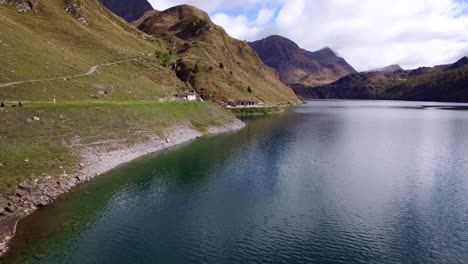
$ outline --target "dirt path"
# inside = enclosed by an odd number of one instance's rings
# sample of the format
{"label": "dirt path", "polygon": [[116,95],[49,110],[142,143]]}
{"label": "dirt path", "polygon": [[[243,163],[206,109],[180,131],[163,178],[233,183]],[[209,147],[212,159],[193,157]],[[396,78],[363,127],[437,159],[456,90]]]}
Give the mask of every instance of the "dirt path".
{"label": "dirt path", "polygon": [[97,70],[99,68],[123,63],[131,61],[134,61],[139,59],[139,57],[135,57],[135,58],[123,60],[118,61],[110,63],[102,64],[95,65],[90,68],[89,71],[83,74],[72,75],[66,76],[49,78],[37,79],[21,81],[12,82],[0,84],[0,88],[8,87],[11,86],[19,84],[31,83],[47,81],[52,81],[59,80],[70,79],[88,76],[94,74]]}

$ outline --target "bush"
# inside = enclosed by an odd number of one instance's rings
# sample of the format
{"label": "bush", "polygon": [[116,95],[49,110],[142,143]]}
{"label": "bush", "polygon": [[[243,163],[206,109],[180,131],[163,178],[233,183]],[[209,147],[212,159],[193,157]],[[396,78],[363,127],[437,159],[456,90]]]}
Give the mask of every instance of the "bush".
{"label": "bush", "polygon": [[197,64],[195,64],[193,71],[194,73],[198,73],[200,70],[199,69],[199,65]]}
{"label": "bush", "polygon": [[168,53],[162,52],[158,50],[156,50],[155,53],[156,56],[162,63],[167,65],[171,59],[171,57],[172,57],[170,52]]}

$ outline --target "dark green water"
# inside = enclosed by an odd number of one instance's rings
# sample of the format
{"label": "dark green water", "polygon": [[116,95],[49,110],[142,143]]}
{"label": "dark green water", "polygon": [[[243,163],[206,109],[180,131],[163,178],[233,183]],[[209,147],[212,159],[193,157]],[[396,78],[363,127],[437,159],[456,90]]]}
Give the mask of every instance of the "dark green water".
{"label": "dark green water", "polygon": [[458,105],[394,102],[327,101],[309,103],[282,115],[248,120],[248,128],[234,134],[207,138],[134,162],[79,188],[64,199],[36,213],[20,222],[17,235],[11,243],[12,251],[2,262],[9,263],[399,263],[468,263],[468,113],[466,105]]}

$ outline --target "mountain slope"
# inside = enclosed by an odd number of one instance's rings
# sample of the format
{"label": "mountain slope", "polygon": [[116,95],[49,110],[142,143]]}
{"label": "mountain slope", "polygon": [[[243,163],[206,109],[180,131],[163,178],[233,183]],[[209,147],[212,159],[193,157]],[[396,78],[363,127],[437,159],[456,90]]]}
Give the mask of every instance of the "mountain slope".
{"label": "mountain slope", "polygon": [[146,0],[130,0],[132,1],[124,0],[99,0],[104,6],[119,16],[123,18],[129,22],[135,21],[142,16],[148,11],[153,10],[151,4]]}
{"label": "mountain slope", "polygon": [[229,99],[251,98],[270,103],[287,102],[296,102],[298,99],[290,89],[280,81],[275,72],[263,64],[254,51],[247,43],[230,37],[223,28],[214,24],[206,13],[192,6],[182,5],[160,12],[156,11],[148,13],[145,17],[136,22],[136,26],[141,30],[157,38],[163,39],[172,44],[170,51],[161,51],[163,57],[169,53],[174,57],[170,61],[179,78],[202,95],[206,99],[211,99],[219,101],[225,101]]}
{"label": "mountain slope", "polygon": [[[48,0],[39,0],[35,12],[19,13],[15,4],[0,4],[1,25],[0,30],[0,84],[20,81],[58,78],[58,80],[19,84],[0,88],[0,99],[5,100],[50,100],[55,97],[59,100],[89,100],[99,96],[99,100],[140,100],[157,99],[174,93],[174,87],[183,86],[179,79],[167,68],[161,66],[153,56],[146,56],[158,49],[164,49],[168,46],[161,40],[154,39],[132,27],[94,0],[68,0],[64,1]],[[128,62],[98,68],[94,74],[77,78],[64,78],[68,76],[83,74],[89,71],[92,66],[126,60]],[[107,92],[106,96],[101,96],[103,92]]]}
{"label": "mountain slope", "polygon": [[294,42],[286,38],[279,36],[271,36],[262,40],[248,43],[258,54],[264,63],[278,71],[281,77],[282,81],[289,84],[298,83],[310,86],[315,86],[330,83],[349,74],[357,72],[343,59],[337,56],[331,49],[327,48],[314,52],[312,52],[302,49]]}
{"label": "mountain slope", "polygon": [[392,73],[385,74],[377,72],[372,72],[358,73],[347,76],[331,84],[319,87],[295,87],[303,97],[329,99],[377,99],[400,100],[430,101],[453,102],[468,102],[468,58],[464,57],[455,63],[447,65],[441,65],[433,67],[423,67],[415,70],[399,71]]}

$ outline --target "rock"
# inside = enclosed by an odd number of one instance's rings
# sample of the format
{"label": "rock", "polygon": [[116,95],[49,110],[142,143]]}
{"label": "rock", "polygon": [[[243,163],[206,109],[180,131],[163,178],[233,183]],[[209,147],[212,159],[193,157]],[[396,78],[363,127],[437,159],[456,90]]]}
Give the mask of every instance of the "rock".
{"label": "rock", "polygon": [[80,168],[84,168],[86,166],[82,163],[80,163],[79,166]]}
{"label": "rock", "polygon": [[29,162],[29,159],[25,159],[24,162]]}
{"label": "rock", "polygon": [[24,121],[27,123],[32,123],[34,121],[33,118],[29,117]]}
{"label": "rock", "polygon": [[166,143],[171,143],[171,140],[168,138],[166,138]]}
{"label": "rock", "polygon": [[22,183],[18,186],[23,189],[28,190],[32,188],[32,186],[26,183]]}
{"label": "rock", "polygon": [[24,189],[18,188],[16,191],[16,195],[19,197],[23,197],[28,195],[28,191]]}
{"label": "rock", "polygon": [[0,242],[0,252],[6,252],[6,242],[2,242],[1,244]]}
{"label": "rock", "polygon": [[10,205],[8,206],[4,209],[8,212],[12,213],[17,209],[12,205]]}
{"label": "rock", "polygon": [[30,191],[30,195],[33,196],[42,196],[43,194],[43,193],[40,189],[34,188],[36,189],[31,189]]}
{"label": "rock", "polygon": [[38,117],[32,117],[34,121],[40,121],[40,118]]}
{"label": "rock", "polygon": [[4,216],[5,214],[6,213],[4,208],[0,208],[0,216]]}
{"label": "rock", "polygon": [[44,207],[48,205],[48,201],[44,199],[38,199],[34,201],[34,205],[39,208]]}
{"label": "rock", "polygon": [[84,175],[80,175],[76,177],[77,180],[81,182],[85,182],[87,179]]}

